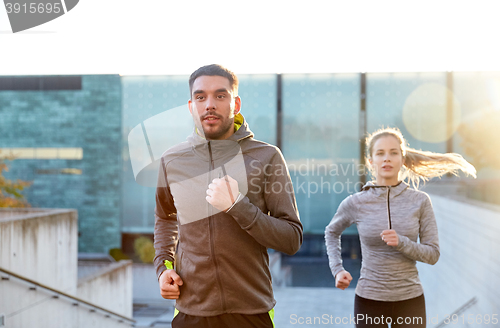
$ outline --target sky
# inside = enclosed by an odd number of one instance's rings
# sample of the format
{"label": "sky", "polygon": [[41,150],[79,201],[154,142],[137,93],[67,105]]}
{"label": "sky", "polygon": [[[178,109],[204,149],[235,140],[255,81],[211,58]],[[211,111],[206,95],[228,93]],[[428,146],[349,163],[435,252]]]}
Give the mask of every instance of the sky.
{"label": "sky", "polygon": [[157,75],[188,74],[204,64],[219,63],[240,74],[279,73],[396,72],[461,71],[500,71],[500,48],[497,43],[500,26],[498,1],[423,0],[417,1],[358,1],[354,0],[334,1],[309,0],[305,1],[250,1],[80,0],[76,7],[59,18],[23,32],[12,33],[5,7],[0,7],[0,75],[83,74]]}

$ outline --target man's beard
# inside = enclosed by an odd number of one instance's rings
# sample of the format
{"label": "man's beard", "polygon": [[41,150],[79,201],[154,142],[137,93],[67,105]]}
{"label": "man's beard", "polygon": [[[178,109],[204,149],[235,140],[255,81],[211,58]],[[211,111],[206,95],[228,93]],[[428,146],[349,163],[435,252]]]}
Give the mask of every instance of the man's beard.
{"label": "man's beard", "polygon": [[214,140],[218,139],[224,135],[232,128],[234,129],[234,127],[233,120],[227,118],[227,122],[223,125],[220,126],[218,130],[210,132],[207,132],[204,128],[203,131],[206,139],[209,139]]}

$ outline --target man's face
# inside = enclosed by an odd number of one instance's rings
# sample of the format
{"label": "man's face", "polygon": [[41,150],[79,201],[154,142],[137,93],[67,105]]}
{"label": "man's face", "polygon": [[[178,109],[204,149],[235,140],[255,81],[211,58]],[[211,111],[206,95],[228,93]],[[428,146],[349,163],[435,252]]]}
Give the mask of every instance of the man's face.
{"label": "man's face", "polygon": [[193,82],[191,98],[188,103],[190,111],[195,121],[197,128],[202,130],[206,139],[211,140],[221,140],[226,139],[234,133],[234,115],[239,113],[241,106],[241,101],[239,97],[234,95],[228,79],[221,76],[200,76]]}

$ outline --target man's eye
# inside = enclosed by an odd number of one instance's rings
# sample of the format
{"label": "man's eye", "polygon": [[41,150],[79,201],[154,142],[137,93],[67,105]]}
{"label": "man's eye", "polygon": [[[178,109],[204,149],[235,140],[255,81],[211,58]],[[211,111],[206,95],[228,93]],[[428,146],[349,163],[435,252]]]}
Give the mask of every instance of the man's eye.
{"label": "man's eye", "polygon": [[201,96],[197,96],[196,98],[197,100],[201,100],[205,97]]}
{"label": "man's eye", "polygon": [[225,95],[218,95],[217,97],[220,99],[225,98]]}

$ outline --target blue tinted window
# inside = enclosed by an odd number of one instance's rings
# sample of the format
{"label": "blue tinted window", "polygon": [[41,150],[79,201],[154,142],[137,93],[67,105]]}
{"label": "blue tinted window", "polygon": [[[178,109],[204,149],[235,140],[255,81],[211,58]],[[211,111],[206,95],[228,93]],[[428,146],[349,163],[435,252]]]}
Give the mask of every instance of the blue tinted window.
{"label": "blue tinted window", "polygon": [[340,202],[356,189],[355,184],[359,182],[357,171],[359,160],[359,133],[360,81],[359,74],[288,74],[283,76],[283,152],[288,164],[296,195],[298,208],[306,232],[322,234],[335,213]]}
{"label": "blue tinted window", "polygon": [[416,149],[420,149],[437,152],[446,152],[446,133],[447,129],[446,118],[446,73],[369,73],[367,77],[367,99],[366,103],[367,119],[367,132],[371,133],[382,127],[395,127],[399,128],[411,147]]}

